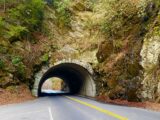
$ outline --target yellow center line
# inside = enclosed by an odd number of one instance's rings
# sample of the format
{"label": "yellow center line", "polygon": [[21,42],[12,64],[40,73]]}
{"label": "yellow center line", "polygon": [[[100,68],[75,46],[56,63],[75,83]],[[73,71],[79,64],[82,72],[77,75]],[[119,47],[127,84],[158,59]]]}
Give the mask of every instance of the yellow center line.
{"label": "yellow center line", "polygon": [[79,103],[94,109],[101,112],[111,116],[120,120],[128,120],[128,118],[126,118],[115,113],[109,111],[96,106],[83,101],[70,97],[66,96],[65,97],[71,100]]}

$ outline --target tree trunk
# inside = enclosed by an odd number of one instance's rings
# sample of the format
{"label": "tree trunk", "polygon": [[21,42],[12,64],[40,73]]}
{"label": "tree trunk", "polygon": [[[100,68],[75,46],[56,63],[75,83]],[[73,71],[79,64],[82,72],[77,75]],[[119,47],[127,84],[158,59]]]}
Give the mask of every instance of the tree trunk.
{"label": "tree trunk", "polygon": [[4,12],[6,12],[6,0],[4,0]]}

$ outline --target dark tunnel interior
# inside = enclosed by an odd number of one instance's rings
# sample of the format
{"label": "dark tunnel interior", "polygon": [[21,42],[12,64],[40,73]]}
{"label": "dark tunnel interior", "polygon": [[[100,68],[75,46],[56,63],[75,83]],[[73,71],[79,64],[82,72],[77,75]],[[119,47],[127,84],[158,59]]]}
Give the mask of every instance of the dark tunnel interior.
{"label": "dark tunnel interior", "polygon": [[[69,89],[70,90],[68,94],[79,94],[83,86],[85,81],[88,77],[89,75],[90,77],[90,73],[83,67],[79,65],[72,63],[63,63],[58,65],[57,65],[49,69],[43,76],[40,81],[38,89],[38,95],[39,97],[44,96],[46,96],[46,94],[45,94],[41,91],[43,83],[48,79],[52,77],[57,77],[64,80],[64,82],[68,85]],[[53,93],[52,95],[54,95]]]}

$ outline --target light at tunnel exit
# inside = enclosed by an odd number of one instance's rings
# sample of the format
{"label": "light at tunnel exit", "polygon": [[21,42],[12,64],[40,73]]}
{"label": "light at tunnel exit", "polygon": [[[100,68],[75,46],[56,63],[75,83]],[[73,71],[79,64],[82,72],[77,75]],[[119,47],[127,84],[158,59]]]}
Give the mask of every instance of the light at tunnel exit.
{"label": "light at tunnel exit", "polygon": [[41,92],[45,94],[46,92],[46,96],[48,94],[60,94],[69,93],[69,88],[66,83],[65,83],[63,79],[56,77],[52,77],[48,79],[43,83],[41,90]]}

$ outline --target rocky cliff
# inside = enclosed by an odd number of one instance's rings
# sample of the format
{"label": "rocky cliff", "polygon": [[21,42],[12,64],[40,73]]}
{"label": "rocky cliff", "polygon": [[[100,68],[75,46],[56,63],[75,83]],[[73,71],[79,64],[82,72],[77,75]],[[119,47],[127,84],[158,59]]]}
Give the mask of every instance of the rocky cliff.
{"label": "rocky cliff", "polygon": [[[107,40],[101,43],[100,48],[97,54],[100,64],[98,64],[98,75],[101,77],[98,81],[98,87],[100,91],[100,95],[110,96],[108,98],[114,99],[116,98],[127,99],[131,101],[138,101],[149,100],[159,102],[159,60],[159,3],[154,1],[125,1],[131,3],[129,10],[125,11],[128,7],[124,8],[121,5],[118,9],[123,13],[119,16],[123,17],[120,19],[118,17],[114,18],[112,22],[119,22],[122,18],[123,20],[118,30],[113,26],[111,33]],[[139,7],[139,5],[142,5],[141,8],[146,8],[142,10]],[[128,16],[124,16],[127,14]]]}
{"label": "rocky cliff", "polygon": [[22,83],[26,83],[32,88],[34,80],[34,76],[44,67],[41,66],[50,66],[59,61],[65,59],[78,59],[90,63],[94,69],[96,74],[97,96],[106,96],[112,99],[126,99],[132,101],[140,101],[149,100],[155,102],[160,102],[160,76],[159,78],[160,52],[160,16],[159,12],[160,6],[160,2],[156,0],[121,0],[117,1],[103,0],[81,0],[77,1],[67,0],[63,2],[56,0],[53,2],[46,3],[43,11],[44,15],[40,29],[32,31],[31,34],[26,37],[17,38],[12,41],[4,37],[0,37],[1,42],[0,45],[0,54],[1,58],[0,63],[0,86],[5,88],[11,85],[17,85]]}

